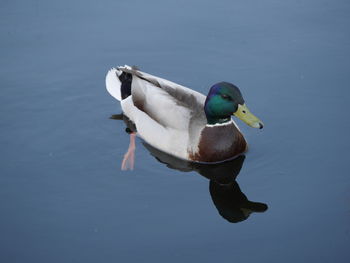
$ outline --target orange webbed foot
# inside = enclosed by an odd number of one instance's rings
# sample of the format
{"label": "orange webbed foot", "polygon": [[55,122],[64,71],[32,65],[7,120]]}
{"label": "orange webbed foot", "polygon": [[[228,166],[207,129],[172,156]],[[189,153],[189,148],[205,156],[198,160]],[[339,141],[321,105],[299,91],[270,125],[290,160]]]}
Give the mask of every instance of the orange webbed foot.
{"label": "orange webbed foot", "polygon": [[123,158],[121,166],[121,170],[133,170],[134,168],[135,159],[135,155],[136,143],[135,145],[136,133],[134,132],[133,131],[130,135],[130,142],[129,147]]}

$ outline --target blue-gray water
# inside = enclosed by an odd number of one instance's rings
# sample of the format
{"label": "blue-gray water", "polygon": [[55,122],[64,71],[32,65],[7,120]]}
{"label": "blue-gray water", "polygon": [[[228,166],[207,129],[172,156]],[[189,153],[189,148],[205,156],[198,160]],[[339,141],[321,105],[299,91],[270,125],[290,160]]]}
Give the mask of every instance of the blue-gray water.
{"label": "blue-gray water", "polygon": [[[0,215],[0,262],[319,262],[348,262],[350,237],[349,119],[350,45],[350,5],[348,1],[313,0],[259,1],[111,1],[27,1],[3,0],[0,4]],[[120,163],[129,143],[123,122],[109,119],[110,115],[120,113],[120,105],[105,91],[104,78],[109,67],[125,64],[137,65],[144,71],[166,78],[205,93],[213,83],[224,80],[232,82],[239,86],[250,109],[265,122],[265,128],[260,131],[238,122],[249,142],[250,148],[237,179],[240,189],[250,200],[267,204],[269,208],[263,213],[253,213],[244,221],[231,223],[222,217],[212,199],[209,187],[210,181],[196,171],[184,172],[169,168],[155,159],[138,139],[134,172],[120,172]]]}

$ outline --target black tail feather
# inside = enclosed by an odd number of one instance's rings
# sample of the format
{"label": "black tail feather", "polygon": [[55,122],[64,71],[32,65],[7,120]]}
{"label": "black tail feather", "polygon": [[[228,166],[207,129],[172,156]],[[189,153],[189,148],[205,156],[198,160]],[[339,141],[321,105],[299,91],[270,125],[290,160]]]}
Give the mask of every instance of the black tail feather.
{"label": "black tail feather", "polygon": [[121,82],[121,95],[122,99],[124,99],[131,95],[131,88],[132,78],[132,74],[124,72],[119,76],[119,78]]}

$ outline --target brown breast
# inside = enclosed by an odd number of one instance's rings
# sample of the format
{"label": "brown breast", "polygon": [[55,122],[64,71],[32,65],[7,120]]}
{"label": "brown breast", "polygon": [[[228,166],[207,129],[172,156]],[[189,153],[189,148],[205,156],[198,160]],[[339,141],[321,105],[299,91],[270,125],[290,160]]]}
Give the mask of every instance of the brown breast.
{"label": "brown breast", "polygon": [[202,130],[198,148],[198,152],[189,154],[189,158],[193,161],[202,162],[218,162],[233,158],[246,150],[247,144],[243,136],[233,123],[232,124],[221,126],[207,126]]}

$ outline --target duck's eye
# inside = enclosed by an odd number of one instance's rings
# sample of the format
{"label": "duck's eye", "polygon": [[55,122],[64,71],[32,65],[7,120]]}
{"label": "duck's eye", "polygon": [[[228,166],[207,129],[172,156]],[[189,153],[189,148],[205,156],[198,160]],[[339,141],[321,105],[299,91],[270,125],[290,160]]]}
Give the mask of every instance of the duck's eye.
{"label": "duck's eye", "polygon": [[242,111],[245,115],[246,111],[245,110]]}
{"label": "duck's eye", "polygon": [[221,94],[221,96],[222,98],[227,100],[231,100],[231,97],[225,94]]}

